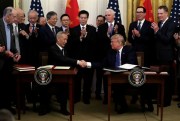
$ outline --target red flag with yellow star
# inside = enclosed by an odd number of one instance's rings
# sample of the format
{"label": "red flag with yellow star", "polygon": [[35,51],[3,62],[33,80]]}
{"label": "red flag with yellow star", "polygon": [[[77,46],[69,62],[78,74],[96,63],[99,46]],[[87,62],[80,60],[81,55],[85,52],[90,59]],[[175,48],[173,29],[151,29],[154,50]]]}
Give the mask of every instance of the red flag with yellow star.
{"label": "red flag with yellow star", "polygon": [[70,17],[71,23],[70,21],[70,26],[71,28],[76,26],[79,25],[78,12],[79,14],[79,8],[77,0],[67,0],[66,8],[66,12]]}
{"label": "red flag with yellow star", "polygon": [[152,8],[151,0],[140,0],[140,6],[142,6],[146,8],[146,15],[145,19],[151,22],[154,22],[154,20]]}

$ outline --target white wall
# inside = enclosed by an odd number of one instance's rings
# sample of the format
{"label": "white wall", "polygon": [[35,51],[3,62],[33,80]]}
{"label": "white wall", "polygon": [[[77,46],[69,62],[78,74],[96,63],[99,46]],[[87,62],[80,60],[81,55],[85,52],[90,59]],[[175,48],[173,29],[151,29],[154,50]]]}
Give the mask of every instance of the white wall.
{"label": "white wall", "polygon": [[[109,0],[78,0],[80,10],[84,9],[88,11],[90,15],[88,22],[88,24],[92,24],[95,25],[96,17],[96,16],[100,14],[104,15],[104,12],[108,5]],[[48,11],[55,11],[58,15],[59,18],[65,11],[66,3],[67,0],[41,0],[42,7],[45,15],[46,15]],[[126,20],[127,16],[127,0],[119,0],[119,5],[121,13],[122,23],[125,27],[126,29],[126,24],[127,24]],[[22,0],[22,6],[24,11],[25,11],[27,17],[27,12],[29,11],[31,0]],[[58,20],[57,26],[60,26],[60,22]]]}

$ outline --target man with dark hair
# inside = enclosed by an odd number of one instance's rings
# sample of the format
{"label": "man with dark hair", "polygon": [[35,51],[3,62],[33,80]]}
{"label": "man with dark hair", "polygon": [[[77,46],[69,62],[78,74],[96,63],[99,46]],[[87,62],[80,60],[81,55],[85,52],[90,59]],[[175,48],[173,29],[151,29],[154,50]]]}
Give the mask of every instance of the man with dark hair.
{"label": "man with dark hair", "polygon": [[72,28],[69,27],[70,23],[70,18],[68,14],[62,14],[60,18],[60,21],[62,25],[60,28],[60,32],[61,31],[67,32],[68,36],[68,40],[66,45],[65,46],[66,49],[69,55],[69,57],[72,57],[72,50],[73,52],[72,48],[73,44],[72,46],[72,38],[73,40],[72,35]]}
{"label": "man with dark hair", "polygon": [[153,50],[154,42],[154,33],[152,28],[151,27],[151,22],[145,20],[146,13],[146,9],[144,7],[140,6],[136,8],[136,18],[137,20],[131,23],[129,27],[128,38],[128,40],[132,45],[135,48],[136,52],[144,52],[144,66],[146,66],[148,67],[153,64],[154,61],[152,60],[156,57],[153,57],[155,48]]}
{"label": "man with dark hair", "polygon": [[[128,38],[129,41],[135,49],[136,52],[143,52],[144,54],[144,65],[141,66],[144,66],[149,67],[154,64],[155,59],[154,52],[155,54],[154,39],[154,32],[152,28],[151,27],[151,22],[145,20],[146,13],[146,9],[144,7],[140,6],[136,8],[136,21],[132,22],[129,27]],[[147,94],[143,94],[145,95],[141,97],[141,101],[142,109],[144,110],[145,108],[144,101],[142,101],[145,97],[148,98],[148,109],[151,111],[153,111],[152,101],[151,100],[151,95],[145,96]],[[138,97],[137,95],[133,95],[133,97],[131,101],[131,103],[135,103],[137,101]],[[151,89],[147,89],[147,91],[144,90],[144,92],[150,92]],[[146,88],[150,88],[148,85]]]}
{"label": "man with dark hair", "polygon": [[100,25],[105,23],[105,16],[101,15],[98,15],[96,18],[96,26],[98,27]]}
{"label": "man with dark hair", "polygon": [[[97,95],[94,97],[98,100],[101,100],[102,99],[101,95],[102,85],[102,75],[103,77],[102,73],[102,69],[101,68],[97,68],[96,71],[96,89],[95,94]],[[101,15],[98,15],[96,18],[96,27],[97,25],[96,29],[96,33],[98,33],[98,27],[103,24],[105,23],[105,16]]]}
{"label": "man with dark hair", "polygon": [[[78,13],[79,17],[80,25],[77,26],[73,28],[72,37],[73,38],[72,41],[73,58],[80,60],[85,59],[83,60],[91,62],[93,61],[95,52],[94,49],[96,46],[96,31],[95,27],[88,25],[87,23],[89,15],[88,11],[82,10]],[[93,74],[93,69],[85,68],[79,68],[78,72],[75,78],[75,88],[74,86],[75,91],[74,96],[74,100],[75,102],[79,102],[81,97],[81,82],[82,78],[84,80],[83,87],[83,102],[86,104],[90,104],[91,93],[91,89]]]}
{"label": "man with dark hair", "polygon": [[156,51],[156,55],[157,61],[156,61],[158,65],[164,65],[168,67],[168,69],[167,70],[169,75],[167,80],[165,82],[165,89],[164,106],[170,106],[171,104],[171,100],[173,92],[174,80],[175,75],[174,74],[174,70],[172,66],[173,65],[174,57],[174,40],[173,35],[175,31],[176,26],[172,19],[168,17],[168,10],[167,6],[160,6],[158,9],[158,17],[159,21],[158,24],[154,22],[151,25],[151,26],[154,31],[155,41]]}

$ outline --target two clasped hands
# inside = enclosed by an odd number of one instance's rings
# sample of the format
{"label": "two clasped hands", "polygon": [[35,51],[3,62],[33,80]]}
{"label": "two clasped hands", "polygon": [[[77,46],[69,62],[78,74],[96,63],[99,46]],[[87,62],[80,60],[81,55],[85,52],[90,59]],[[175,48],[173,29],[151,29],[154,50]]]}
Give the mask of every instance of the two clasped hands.
{"label": "two clasped hands", "polygon": [[88,67],[88,62],[87,62],[84,60],[78,60],[77,64],[81,67],[84,68]]}

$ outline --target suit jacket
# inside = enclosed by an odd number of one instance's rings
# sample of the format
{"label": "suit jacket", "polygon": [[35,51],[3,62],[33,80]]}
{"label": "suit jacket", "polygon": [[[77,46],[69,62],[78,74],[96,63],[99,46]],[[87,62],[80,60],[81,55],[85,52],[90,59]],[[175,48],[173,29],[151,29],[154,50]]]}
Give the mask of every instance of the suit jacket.
{"label": "suit jacket", "polygon": [[[137,59],[135,50],[132,48],[132,46],[125,45],[122,50],[121,55],[121,63],[122,65],[127,63],[130,64],[137,64]],[[117,51],[111,49],[108,53],[103,62],[103,66],[106,67],[115,67],[116,57],[116,55]]]}
{"label": "suit jacket", "polygon": [[[56,38],[53,33],[51,29],[47,23],[46,25],[40,28],[40,33],[41,47],[41,51],[46,51],[47,52],[50,47],[56,43]],[[55,27],[56,35],[60,30],[60,28],[56,26]]]}
{"label": "suit jacket", "polygon": [[[107,54],[107,53],[111,48],[110,42],[112,41],[110,39],[107,35],[108,27],[108,23],[105,23],[103,24],[98,27],[97,38],[97,43],[96,54],[96,58],[98,61],[102,61],[103,59]],[[126,36],[124,26],[122,24],[118,24],[116,23],[113,25],[118,25],[118,34],[121,34],[124,38],[126,41]],[[112,34],[113,35],[116,33],[113,31]]]}
{"label": "suit jacket", "polygon": [[81,60],[82,59],[86,60],[87,61],[93,61],[95,52],[96,42],[96,28],[92,26],[88,25],[86,26],[87,36],[81,40],[80,39],[80,33],[81,29],[79,24],[78,26],[77,26],[73,28],[72,37],[72,39],[73,37],[72,42],[73,58]]}
{"label": "suit jacket", "polygon": [[132,35],[132,31],[135,27],[137,30],[137,26],[138,22],[136,21],[131,23],[129,27],[128,38],[129,41],[135,49],[136,51],[140,51],[144,52],[147,47],[149,48],[150,45],[154,44],[153,38],[154,36],[154,32],[152,28],[151,27],[151,22],[150,22],[146,20],[145,20],[141,28],[140,33],[141,36],[139,37],[133,37]]}
{"label": "suit jacket", "polygon": [[70,58],[67,56],[66,50],[64,50],[64,56],[62,51],[56,44],[52,46],[51,46],[49,50],[48,63],[53,65],[62,66],[73,66],[77,65],[77,60]]}
{"label": "suit jacket", "polygon": [[[73,57],[73,51],[72,46],[73,48],[72,40],[73,42],[72,34],[72,30],[73,32],[72,28],[69,28],[69,33],[67,42],[65,46],[65,48],[67,52],[69,57]],[[60,28],[60,31],[63,31],[62,25]]]}
{"label": "suit jacket", "polygon": [[[169,18],[164,24],[162,28],[157,31],[155,34],[156,46],[156,53],[157,59],[160,64],[166,64],[173,61],[174,57],[174,51],[175,43],[174,43],[175,41],[173,37],[173,36],[176,26],[172,19]],[[160,22],[158,23],[160,29],[160,27]]]}
{"label": "suit jacket", "polygon": [[135,27],[137,30],[137,27],[138,21],[132,22],[129,27],[128,38],[129,41],[135,49],[137,51],[144,52],[144,66],[149,66],[154,64],[156,62],[154,62],[156,57],[154,53],[155,53],[155,48],[154,33],[153,29],[151,27],[151,22],[150,22],[146,20],[145,20],[141,28],[140,33],[140,37],[133,37],[132,35],[132,31]]}
{"label": "suit jacket", "polygon": [[[0,72],[3,68],[7,70],[8,69],[12,66],[13,62],[13,59],[11,58],[6,57],[5,52],[1,52],[0,55]],[[5,27],[2,17],[0,20],[0,44],[1,46],[5,46],[6,50],[7,48],[7,41]],[[17,48],[16,50],[15,45],[13,31],[13,27],[14,26],[10,25],[10,32],[11,40],[10,51],[14,53],[14,54],[17,53]]]}

